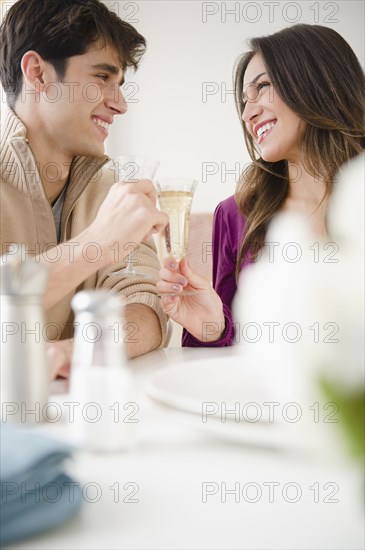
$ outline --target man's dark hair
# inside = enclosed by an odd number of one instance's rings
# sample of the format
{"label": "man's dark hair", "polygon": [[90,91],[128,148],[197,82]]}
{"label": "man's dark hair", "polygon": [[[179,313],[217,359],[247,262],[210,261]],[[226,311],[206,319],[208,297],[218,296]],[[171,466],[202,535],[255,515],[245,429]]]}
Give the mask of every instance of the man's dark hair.
{"label": "man's dark hair", "polygon": [[65,76],[68,58],[85,53],[93,43],[100,42],[102,47],[109,45],[118,53],[121,65],[124,69],[130,66],[136,69],[146,47],[146,41],[133,26],[122,20],[99,0],[18,0],[7,13],[0,29],[0,79],[7,96],[7,101],[10,107],[14,107],[16,99],[20,93],[23,79],[21,68],[22,57],[28,50],[34,50],[46,61],[53,65],[60,80]]}

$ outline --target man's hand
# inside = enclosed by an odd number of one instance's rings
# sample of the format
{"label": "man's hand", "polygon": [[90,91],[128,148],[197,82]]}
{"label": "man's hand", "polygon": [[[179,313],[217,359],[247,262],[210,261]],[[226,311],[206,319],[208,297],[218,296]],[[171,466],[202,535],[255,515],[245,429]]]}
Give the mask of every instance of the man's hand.
{"label": "man's hand", "polygon": [[47,345],[46,354],[48,362],[50,369],[50,379],[53,380],[59,376],[68,379],[70,374],[70,367],[71,363],[72,353],[73,346],[71,340],[60,340],[60,341],[49,343]]}
{"label": "man's hand", "polygon": [[[141,355],[157,348],[161,342],[161,330],[159,321],[155,312],[149,307],[143,304],[128,304],[124,309],[124,318],[125,324],[131,326],[133,330],[133,334],[127,334],[125,338],[126,352],[128,358],[132,358]],[[70,377],[73,348],[73,344],[71,340],[61,340],[47,344],[46,354],[50,370],[50,381],[60,377],[68,379]]]}
{"label": "man's hand", "polygon": [[94,221],[91,225],[88,233],[102,248],[106,258],[113,264],[114,256],[113,250],[115,243],[119,244],[121,254],[120,258],[124,258],[127,254],[125,245],[130,242],[139,243],[144,240],[148,240],[153,234],[162,231],[169,221],[167,215],[156,209],[155,204],[156,198],[151,180],[140,180],[134,183],[120,182],[113,185],[104,201],[101,205]]}
{"label": "man's hand", "polygon": [[[61,257],[59,261],[50,263],[46,257],[40,256],[40,261],[46,264],[49,270],[49,281],[44,300],[44,306],[47,311],[68,294],[73,291],[84,281],[98,270],[111,266],[116,262],[115,257],[119,262],[127,256],[130,249],[127,245],[131,243],[138,244],[143,240],[148,240],[152,234],[163,230],[168,221],[168,216],[155,208],[155,194],[151,180],[140,180],[134,183],[118,182],[111,187],[94,220],[83,232],[72,239],[78,243],[71,263],[69,259],[69,250],[68,245],[71,241],[58,245],[57,257]],[[96,243],[101,247],[102,253],[98,259],[92,262],[85,260],[83,253],[85,247],[91,243]]]}

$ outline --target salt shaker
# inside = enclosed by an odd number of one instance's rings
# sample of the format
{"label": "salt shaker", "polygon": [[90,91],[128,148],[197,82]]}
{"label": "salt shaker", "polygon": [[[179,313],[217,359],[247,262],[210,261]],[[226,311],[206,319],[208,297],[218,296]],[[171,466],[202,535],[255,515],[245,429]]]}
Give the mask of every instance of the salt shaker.
{"label": "salt shaker", "polygon": [[45,328],[42,303],[48,277],[47,268],[34,259],[27,258],[24,248],[14,244],[9,247],[10,252],[0,257],[0,298],[1,340],[0,344],[1,376],[1,421],[5,423],[13,423],[34,424],[45,421],[44,408],[47,404],[48,398],[49,375],[46,356],[46,339],[44,335]]}
{"label": "salt shaker", "polygon": [[121,298],[109,291],[99,290],[81,291],[72,299],[72,305],[75,315],[75,331],[74,348],[71,369],[70,387],[72,407],[72,415],[68,415],[72,441],[83,448],[95,451],[116,451],[129,449],[135,444],[135,426],[138,421],[138,406],[134,401],[133,379],[127,361],[126,351],[123,341],[123,323]]}

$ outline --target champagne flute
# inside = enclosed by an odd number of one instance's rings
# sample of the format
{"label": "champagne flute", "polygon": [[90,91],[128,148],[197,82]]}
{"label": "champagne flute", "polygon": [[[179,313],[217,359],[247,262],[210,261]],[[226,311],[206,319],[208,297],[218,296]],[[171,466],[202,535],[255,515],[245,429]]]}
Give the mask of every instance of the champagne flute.
{"label": "champagne flute", "polygon": [[[124,155],[113,158],[113,165],[117,175],[118,181],[122,180],[129,184],[131,184],[141,179],[153,179],[159,166],[159,162],[155,159],[143,156],[129,155]],[[126,258],[126,267],[120,270],[111,272],[111,275],[122,275],[123,278],[150,278],[147,274],[139,272],[133,267],[135,263],[133,259],[134,249]]]}
{"label": "champagne flute", "polygon": [[[168,215],[169,222],[164,231],[165,243],[168,254],[174,258],[178,263],[187,253],[189,239],[190,215],[193,198],[198,182],[193,179],[174,178],[170,179],[162,179],[154,182],[155,187],[161,211]],[[197,291],[191,290],[184,290],[181,292],[161,293],[160,296],[177,295],[192,295],[197,294]]]}

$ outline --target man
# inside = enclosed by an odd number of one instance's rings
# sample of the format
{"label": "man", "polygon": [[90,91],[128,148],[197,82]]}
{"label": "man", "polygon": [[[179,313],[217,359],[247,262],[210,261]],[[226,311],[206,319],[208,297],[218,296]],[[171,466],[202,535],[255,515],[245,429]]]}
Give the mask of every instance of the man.
{"label": "man", "polygon": [[[1,130],[1,254],[5,253],[10,243],[24,244],[27,253],[49,267],[49,283],[45,298],[47,334],[51,341],[64,340],[51,353],[58,367],[67,362],[73,320],[70,303],[75,292],[82,289],[105,288],[118,292],[124,300],[126,327],[132,323],[138,330],[132,343],[127,343],[129,356],[136,356],[163,345],[166,338],[166,318],[161,310],[155,287],[159,266],[154,247],[148,240],[152,234],[166,225],[167,217],[155,208],[152,182],[141,180],[131,185],[116,181],[109,158],[104,155],[104,143],[115,116],[124,114],[128,109],[120,88],[127,67],[136,68],[145,49],[145,39],[130,25],[120,19],[98,0],[18,0],[7,13],[0,30],[0,76],[10,110]],[[149,275],[149,279],[130,280],[110,273],[120,268],[131,247],[130,243],[141,243],[137,254],[138,268]]]}

